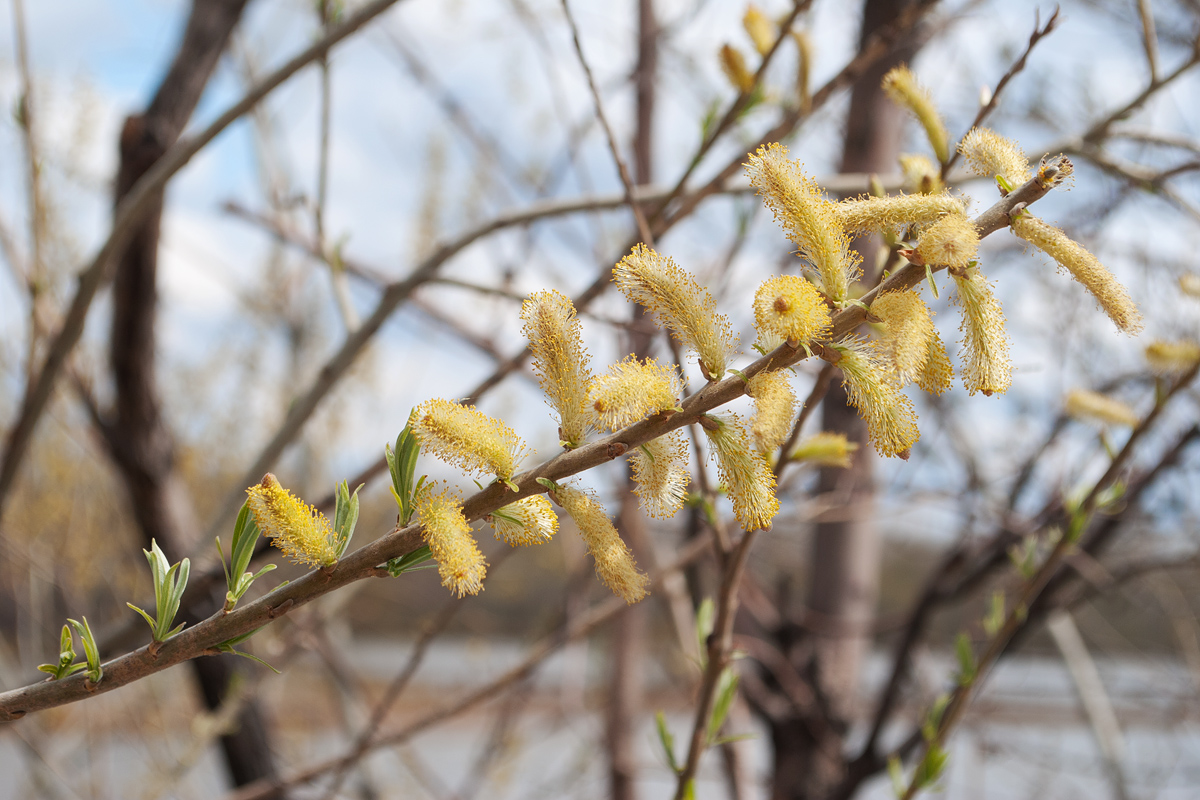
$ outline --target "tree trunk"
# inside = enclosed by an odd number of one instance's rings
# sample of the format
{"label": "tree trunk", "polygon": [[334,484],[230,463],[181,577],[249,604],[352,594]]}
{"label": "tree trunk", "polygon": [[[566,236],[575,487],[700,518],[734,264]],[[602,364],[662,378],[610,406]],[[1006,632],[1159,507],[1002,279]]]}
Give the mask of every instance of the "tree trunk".
{"label": "tree trunk", "polygon": [[[174,467],[174,440],[164,421],[155,373],[157,294],[157,266],[163,199],[161,191],[118,262],[114,280],[110,356],[116,391],[115,409],[104,429],[108,449],[127,486],[134,516],[146,548],[155,540],[171,560],[176,562],[196,539],[197,527],[182,483]],[[127,118],[120,139],[120,163],[113,206],[120,203],[136,183],[181,136],[248,0],[194,0],[182,41],[174,60],[146,112]],[[258,706],[252,701],[243,704],[234,730],[220,738],[230,778],[235,786],[276,776],[265,724]],[[237,667],[230,656],[196,659],[190,662],[205,706],[212,711],[224,703]],[[194,623],[214,612],[219,601],[214,598],[207,608],[193,608],[191,615],[177,620]]]}

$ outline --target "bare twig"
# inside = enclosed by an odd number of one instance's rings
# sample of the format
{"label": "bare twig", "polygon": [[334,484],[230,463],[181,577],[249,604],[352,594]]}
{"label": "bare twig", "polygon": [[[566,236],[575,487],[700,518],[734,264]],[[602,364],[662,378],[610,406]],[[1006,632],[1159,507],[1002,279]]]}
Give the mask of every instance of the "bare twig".
{"label": "bare twig", "polygon": [[1150,0],[1138,0],[1138,10],[1143,32],[1143,42],[1151,80],[1152,83],[1158,80],[1159,68],[1158,44],[1154,18]]}
{"label": "bare twig", "polygon": [[79,274],[77,290],[60,329],[54,338],[36,379],[27,387],[16,422],[10,432],[0,469],[0,517],[6,507],[6,501],[32,437],[33,430],[51,396],[51,392],[69,353],[82,335],[86,313],[98,290],[108,277],[117,255],[125,248],[143,216],[167,181],[220,133],[293,75],[392,6],[400,0],[373,0],[324,37],[290,60],[254,87],[199,134],[174,144],[135,185],[117,207],[109,236],[88,265]]}

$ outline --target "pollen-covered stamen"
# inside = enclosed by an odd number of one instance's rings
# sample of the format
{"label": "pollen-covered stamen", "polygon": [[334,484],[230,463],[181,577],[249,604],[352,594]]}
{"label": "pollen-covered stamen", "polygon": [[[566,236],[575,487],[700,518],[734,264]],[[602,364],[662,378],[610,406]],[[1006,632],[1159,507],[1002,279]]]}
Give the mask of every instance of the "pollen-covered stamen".
{"label": "pollen-covered stamen", "polygon": [[593,493],[581,491],[572,487],[558,485],[553,496],[575,523],[595,563],[597,575],[605,585],[628,604],[636,603],[648,593],[649,577],[638,571],[631,551],[621,538],[609,519],[605,510]]}
{"label": "pollen-covered stamen", "polygon": [[963,312],[959,330],[963,333],[961,355],[963,361],[962,380],[969,394],[980,392],[988,396],[1006,391],[1011,382],[1011,366],[1009,360],[1009,341],[1000,304],[994,295],[991,285],[977,267],[949,270],[957,286],[957,301]]}
{"label": "pollen-covered stamen", "polygon": [[987,128],[973,128],[959,144],[959,151],[966,159],[969,166],[978,175],[989,177],[1001,177],[1013,188],[1020,186],[1031,178],[1028,161],[1020,147],[1013,141],[999,135]]}
{"label": "pollen-covered stamen", "polygon": [[922,231],[918,239],[916,253],[923,264],[951,267],[965,267],[976,258],[979,244],[979,236],[974,224],[961,213],[947,214]]}
{"label": "pollen-covered stamen", "polygon": [[643,510],[650,516],[656,518],[672,517],[682,506],[686,498],[690,475],[686,440],[681,431],[675,431],[650,441],[633,450],[629,457],[636,493],[640,499]]}
{"label": "pollen-covered stamen", "polygon": [[441,399],[432,399],[418,405],[414,411],[412,429],[423,449],[469,473],[496,475],[501,481],[510,481],[525,450],[524,444],[514,431],[498,419],[482,414],[476,408]]}
{"label": "pollen-covered stamen", "polygon": [[807,342],[827,335],[832,325],[829,309],[815,287],[808,281],[798,276],[777,276],[764,282],[756,293],[754,303],[756,325],[761,340],[764,334],[773,334],[781,339],[796,342]]}
{"label": "pollen-covered stamen", "polygon": [[681,389],[677,368],[670,364],[659,364],[654,358],[641,361],[631,355],[622,361],[611,366],[607,374],[596,377],[588,390],[587,401],[601,427],[614,431],[634,423],[656,412],[667,411],[676,407]]}
{"label": "pollen-covered stamen", "polygon": [[249,510],[262,534],[295,563],[326,567],[335,564],[338,560],[335,535],[331,524],[326,517],[282,487],[274,475],[268,472],[258,484],[247,489]]}
{"label": "pollen-covered stamen", "polygon": [[911,401],[900,391],[891,377],[886,362],[880,357],[877,343],[859,339],[846,339],[832,347],[842,356],[837,363],[842,372],[848,399],[858,410],[867,425],[869,436],[879,454],[887,456],[903,456],[920,437]]}
{"label": "pollen-covered stamen", "polygon": [[575,309],[569,298],[555,290],[534,293],[522,306],[521,317],[524,322],[524,332],[529,341],[533,365],[549,403],[559,416],[560,438],[568,448],[582,443],[589,427],[590,417],[585,410],[586,392],[592,378],[589,355],[582,342],[582,333]]}
{"label": "pollen-covered stamen", "polygon": [[718,463],[718,470],[732,502],[735,516],[744,530],[769,529],[780,507],[775,494],[775,477],[765,457],[751,447],[743,421],[735,413],[718,417],[702,416],[699,421],[707,437]]}
{"label": "pollen-covered stamen", "polygon": [[796,396],[789,383],[787,370],[762,371],[750,379],[747,385],[747,394],[754,400],[756,412],[751,425],[751,429],[757,448],[765,454],[771,453],[785,441],[790,433],[796,402]]}
{"label": "pollen-covered stamen", "polygon": [[833,210],[839,222],[847,231],[857,232],[897,230],[905,226],[932,222],[947,214],[964,214],[966,201],[942,192],[880,197],[866,196],[844,200],[833,205]]}
{"label": "pollen-covered stamen", "polygon": [[540,494],[527,497],[501,508],[490,515],[490,520],[497,538],[513,547],[534,545],[549,542],[558,530],[558,519],[546,497]]}
{"label": "pollen-covered stamen", "polygon": [[438,567],[443,586],[456,593],[460,598],[467,594],[475,595],[482,590],[487,564],[470,531],[470,526],[462,512],[461,501],[456,494],[435,484],[425,487],[417,497],[415,509],[416,520],[422,525],[422,534]]}

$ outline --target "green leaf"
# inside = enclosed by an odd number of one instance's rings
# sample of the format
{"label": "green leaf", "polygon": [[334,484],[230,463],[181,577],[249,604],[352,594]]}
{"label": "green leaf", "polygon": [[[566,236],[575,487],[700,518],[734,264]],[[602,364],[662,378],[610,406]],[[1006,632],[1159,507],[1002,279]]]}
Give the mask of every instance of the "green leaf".
{"label": "green leaf", "polygon": [[894,795],[898,798],[902,798],[906,792],[906,783],[901,760],[897,755],[894,754],[888,757],[888,771]]}
{"label": "green leaf", "polygon": [[397,577],[405,572],[420,568],[422,564],[431,560],[432,556],[429,546],[425,545],[404,556],[388,560],[385,567],[392,577]]}
{"label": "green leaf", "polygon": [[359,502],[358,493],[365,484],[360,484],[355,490],[352,496],[349,492],[347,482],[344,481],[337,485],[334,520],[335,549],[338,559],[343,556],[352,538],[359,515]]}
{"label": "green leaf", "polygon": [[172,630],[170,627],[177,613],[190,573],[190,560],[186,558],[174,565],[168,567],[168,561],[154,539],[150,551],[143,550],[151,569],[154,586],[157,618],[152,618],[143,610],[127,603],[130,608],[141,614],[151,627],[154,641],[163,641],[184,627],[183,623]]}
{"label": "green leaf", "polygon": [[983,628],[989,637],[994,636],[1000,631],[1003,626],[1006,615],[1006,602],[1004,591],[998,589],[992,593],[990,609],[988,616],[983,622]]}
{"label": "green leaf", "polygon": [[98,648],[93,633],[87,620],[84,615],[81,622],[71,619],[67,620],[77,631],[82,641],[87,665],[81,665],[81,669],[85,666],[88,671],[88,676],[93,684],[99,683],[103,675]]}
{"label": "green leaf", "polygon": [[934,279],[934,273],[931,265],[926,264],[926,277],[933,295],[936,299],[940,298],[938,287]]}
{"label": "green leaf", "polygon": [[660,711],[656,713],[656,724],[659,740],[664,752],[669,767],[677,774],[681,771],[681,766],[677,763],[674,752],[675,748],[674,737],[667,725],[663,712]]}
{"label": "green leaf", "polygon": [[715,701],[708,725],[708,739],[711,745],[715,740],[726,718],[736,696],[739,679],[737,674],[731,667],[725,667],[719,675]]}
{"label": "green leaf", "polygon": [[698,651],[702,669],[706,667],[708,647],[707,641],[713,630],[714,618],[714,607],[711,598],[705,598],[697,609],[695,622]]}
{"label": "green leaf", "polygon": [[977,668],[971,642],[966,632],[960,632],[956,638],[955,647],[959,670],[957,680],[960,685],[968,685],[973,681],[977,673]]}

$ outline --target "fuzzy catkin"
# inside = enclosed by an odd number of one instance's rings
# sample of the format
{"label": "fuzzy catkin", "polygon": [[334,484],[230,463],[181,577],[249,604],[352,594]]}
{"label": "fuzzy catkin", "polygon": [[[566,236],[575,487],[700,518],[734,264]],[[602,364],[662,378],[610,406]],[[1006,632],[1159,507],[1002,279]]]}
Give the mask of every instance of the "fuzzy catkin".
{"label": "fuzzy catkin", "polygon": [[849,286],[859,275],[859,257],[850,250],[850,241],[837,213],[836,204],[827,199],[814,179],[805,174],[800,164],[787,158],[788,149],[779,143],[759,147],[744,166],[752,184],[799,250],[799,254],[811,263],[814,277],[825,294],[835,301],[845,301],[849,295]]}
{"label": "fuzzy catkin", "polygon": [[660,364],[654,359],[639,360],[631,354],[620,362],[611,366],[607,373],[596,377],[589,388],[586,401],[599,426],[613,432],[643,419],[652,413],[676,408],[681,388],[677,370],[674,364]]}
{"label": "fuzzy catkin", "polygon": [[524,444],[514,431],[501,421],[480,412],[473,406],[466,406],[442,399],[431,399],[418,405],[413,414],[412,429],[423,450],[469,473],[478,474],[493,474],[502,480],[510,480],[525,450]]}
{"label": "fuzzy catkin", "polygon": [[1011,222],[1013,232],[1019,237],[1040,249],[1052,258],[1091,294],[1120,331],[1134,335],[1143,328],[1142,317],[1127,291],[1107,269],[1087,250],[1072,240],[1061,230],[1026,212],[1014,217]]}
{"label": "fuzzy catkin", "polygon": [[916,76],[904,65],[892,69],[883,78],[882,87],[887,95],[895,102],[910,111],[923,127],[930,145],[939,161],[945,164],[949,155],[949,137],[945,125],[929,91],[917,81]]}
{"label": "fuzzy catkin", "polygon": [[764,454],[770,454],[786,440],[791,431],[792,420],[797,400],[788,380],[788,373],[785,369],[760,372],[747,382],[747,394],[753,399],[756,411],[750,427],[757,447]]}
{"label": "fuzzy catkin", "polygon": [[909,225],[930,223],[947,214],[964,214],[965,201],[943,192],[939,193],[899,195],[880,197],[865,196],[844,200],[833,204],[833,210],[839,223],[845,230],[858,232],[894,230]]}
{"label": "fuzzy catkin", "polygon": [[649,577],[638,571],[632,553],[616,531],[603,507],[593,493],[565,486],[560,486],[553,492],[557,501],[574,521],[594,561],[597,575],[605,585],[628,604],[639,602],[648,593]]}
{"label": "fuzzy catkin", "polygon": [[1031,176],[1028,161],[1020,147],[1014,142],[986,128],[972,128],[959,144],[959,152],[965,157],[970,168],[978,175],[989,177],[1000,176],[1015,189],[1030,180]]}
{"label": "fuzzy catkin", "polygon": [[249,510],[262,534],[271,539],[273,544],[295,563],[325,567],[337,563],[336,538],[330,522],[326,517],[282,487],[274,475],[268,472],[259,483],[247,489]]}
{"label": "fuzzy catkin", "polygon": [[422,534],[438,567],[442,584],[460,597],[477,594],[482,590],[487,564],[471,533],[470,526],[463,514],[461,500],[449,490],[430,484],[416,498],[415,517],[422,526]]}
{"label": "fuzzy catkin", "polygon": [[754,302],[755,322],[761,339],[764,333],[771,334],[783,340],[806,342],[827,336],[832,325],[829,309],[814,286],[810,282],[799,276],[776,276],[765,281],[756,292]]}
{"label": "fuzzy catkin", "polygon": [[957,287],[957,301],[963,311],[960,326],[962,337],[962,381],[969,394],[980,392],[989,396],[995,393],[1004,393],[1011,383],[1011,365],[1009,359],[1009,342],[1001,306],[995,297],[991,285],[977,267],[964,270],[951,272]]}
{"label": "fuzzy catkin", "polygon": [[701,424],[718,462],[718,469],[733,506],[735,516],[744,530],[769,529],[780,507],[775,494],[776,478],[762,454],[751,448],[744,424],[739,415],[731,414],[709,417],[708,424]]}
{"label": "fuzzy catkin", "polygon": [[642,509],[652,518],[670,518],[681,508],[686,500],[690,474],[686,439],[680,431],[674,431],[647,442],[630,452],[629,461],[634,482],[634,491],[639,498]]}
{"label": "fuzzy catkin", "polygon": [[550,541],[558,530],[558,519],[552,508],[548,499],[543,495],[533,495],[502,507],[491,515],[491,522],[496,538],[513,547],[542,544]]}
{"label": "fuzzy catkin", "polygon": [[717,380],[724,376],[727,363],[737,349],[737,339],[727,318],[717,313],[715,301],[707,289],[700,286],[689,273],[682,269],[672,260],[643,245],[639,244],[613,268],[613,278],[619,289],[631,302],[641,304],[654,314],[659,324],[665,326],[680,344],[696,353],[702,370],[708,380]]}
{"label": "fuzzy catkin", "polygon": [[906,456],[919,437],[915,411],[910,400],[901,393],[889,375],[887,364],[881,357],[876,343],[861,339],[846,339],[834,346],[840,356],[837,366],[841,369],[848,398],[867,424],[868,434],[877,451],[883,456]]}
{"label": "fuzzy catkin", "polygon": [[586,393],[592,378],[589,355],[583,344],[580,324],[571,300],[555,290],[535,292],[522,306],[521,315],[532,355],[531,362],[549,402],[559,416],[560,438],[566,447],[575,447],[582,443],[590,426],[590,417],[586,409]]}

